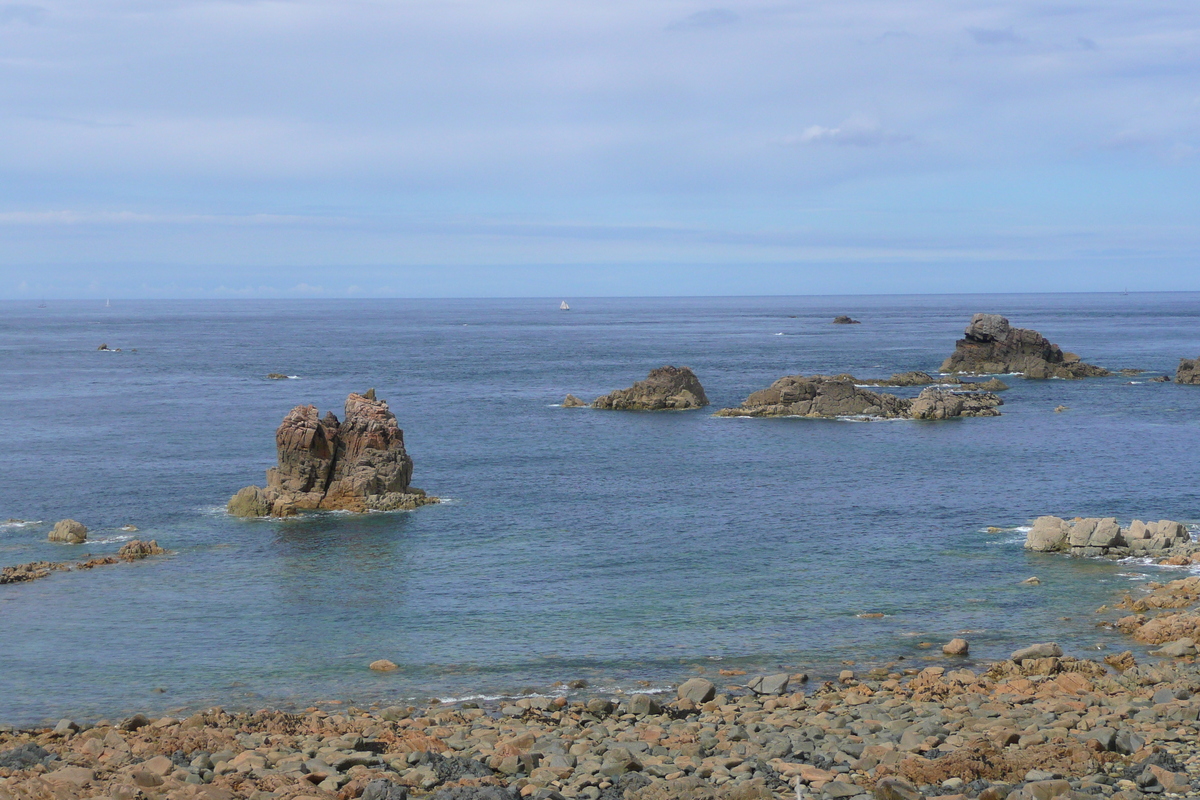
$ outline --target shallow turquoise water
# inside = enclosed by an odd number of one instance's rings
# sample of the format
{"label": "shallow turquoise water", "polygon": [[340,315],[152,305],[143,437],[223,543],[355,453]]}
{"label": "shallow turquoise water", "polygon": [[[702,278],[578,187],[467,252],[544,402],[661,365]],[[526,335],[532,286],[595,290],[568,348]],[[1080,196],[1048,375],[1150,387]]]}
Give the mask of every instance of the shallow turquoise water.
{"label": "shallow turquoise water", "polygon": [[[998,657],[1031,640],[1056,639],[1075,655],[1125,644],[1096,626],[1092,609],[1158,569],[1026,554],[1019,530],[987,535],[987,525],[1014,529],[1042,513],[1199,520],[1196,455],[1200,426],[1200,389],[1117,377],[1076,382],[1011,380],[1002,417],[941,423],[718,419],[705,412],[641,414],[556,408],[567,391],[591,399],[668,362],[694,368],[715,407],[734,405],[783,374],[851,372],[864,378],[939,366],[974,311],[998,311],[1097,364],[1172,372],[1180,357],[1200,355],[1200,294],[1054,296],[665,299],[570,299],[572,312],[559,312],[557,300],[212,302],[2,305],[0,352],[8,448],[0,470],[0,514],[42,524],[0,527],[0,565],[116,551],[126,522],[174,552],[166,558],[0,587],[0,723],[202,706],[302,705],[333,698],[363,702],[508,693],[583,677],[598,689],[664,684],[696,669],[788,667],[828,675],[846,658],[868,663],[928,657],[918,644],[969,632],[974,657]],[[340,413],[346,393],[373,387],[395,410],[416,465],[414,483],[452,502],[411,513],[313,516],[287,521],[241,521],[223,515],[223,501],[274,463],[273,431],[288,408],[308,401]],[[92,528],[93,543],[76,548],[43,541],[52,522],[73,516]],[[402,665],[394,674],[372,674],[365,665],[380,657]],[[864,321],[856,327],[828,324],[842,312]],[[1017,583],[1034,573],[1044,582],[1035,589]],[[278,370],[299,379],[267,381]],[[124,352],[97,353],[101,341]]]}

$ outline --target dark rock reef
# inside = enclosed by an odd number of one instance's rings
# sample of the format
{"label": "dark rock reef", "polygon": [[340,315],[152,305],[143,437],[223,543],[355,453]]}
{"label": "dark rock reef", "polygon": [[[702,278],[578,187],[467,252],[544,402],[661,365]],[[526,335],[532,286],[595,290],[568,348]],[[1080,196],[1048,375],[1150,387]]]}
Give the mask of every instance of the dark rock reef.
{"label": "dark rock reef", "polygon": [[958,340],[955,351],[941,366],[940,371],[946,373],[989,374],[1019,373],[1034,379],[1059,378],[1070,379],[1110,375],[1109,370],[1082,362],[1076,354],[1064,352],[1036,331],[1011,327],[1007,318],[996,314],[975,314],[965,330],[965,338]]}
{"label": "dark rock reef", "polygon": [[751,394],[739,408],[721,409],[716,416],[733,417],[766,417],[797,416],[823,418],[862,417],[888,419],[903,418],[936,420],[972,416],[999,416],[996,407],[1004,402],[994,394],[977,392],[961,393],[934,387],[927,388],[915,399],[904,398],[859,387],[851,376],[810,376],[795,375],[781,378],[769,387]]}
{"label": "dark rock reef", "polygon": [[846,315],[839,315],[834,318],[833,324],[843,324],[847,325],[854,324],[861,324],[861,322]]}
{"label": "dark rock reef", "polygon": [[1200,385],[1200,358],[1195,359],[1181,359],[1176,373],[1175,382],[1181,384]]}
{"label": "dark rock reef", "polygon": [[645,380],[636,382],[632,387],[616,391],[598,398],[592,404],[592,408],[603,409],[652,411],[665,410],[682,410],[699,408],[710,405],[703,388],[694,373],[687,367],[664,366],[651,371]]}
{"label": "dark rock reef", "polygon": [[278,466],[267,470],[267,487],[244,487],[229,500],[228,513],[241,517],[290,516],[301,510],[343,510],[356,511],[409,509],[439,501],[410,485],[413,464],[404,447],[403,434],[386,402],[376,399],[373,389],[364,394],[350,393],[345,404],[345,420],[341,423],[331,411],[321,419],[315,406],[297,406],[288,413],[276,432]]}

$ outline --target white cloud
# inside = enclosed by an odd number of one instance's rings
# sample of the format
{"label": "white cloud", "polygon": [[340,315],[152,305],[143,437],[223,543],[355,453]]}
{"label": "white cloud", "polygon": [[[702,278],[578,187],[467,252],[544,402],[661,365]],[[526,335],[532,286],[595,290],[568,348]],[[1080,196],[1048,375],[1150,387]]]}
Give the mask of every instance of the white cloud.
{"label": "white cloud", "polygon": [[873,147],[888,144],[895,144],[911,142],[913,137],[886,131],[876,120],[860,117],[851,117],[835,127],[826,127],[819,125],[808,126],[799,136],[787,137],[782,142],[786,144],[815,145],[823,144],[848,145],[859,147]]}

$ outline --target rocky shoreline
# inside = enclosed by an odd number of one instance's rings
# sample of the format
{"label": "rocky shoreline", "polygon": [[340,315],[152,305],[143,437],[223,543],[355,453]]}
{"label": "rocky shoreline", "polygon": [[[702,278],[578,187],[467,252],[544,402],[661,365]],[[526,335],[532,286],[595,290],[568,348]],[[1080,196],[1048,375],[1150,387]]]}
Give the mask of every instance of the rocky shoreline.
{"label": "rocky shoreline", "polygon": [[[1087,797],[1134,800],[1153,795],[1200,795],[1200,674],[1195,647],[1163,648],[1158,658],[1139,664],[1131,650],[1098,661],[1066,657],[1055,643],[1034,644],[997,663],[975,665],[965,660],[969,643],[957,638],[944,646],[941,663],[920,668],[896,660],[868,670],[848,664],[835,680],[814,684],[795,674],[751,676],[733,668],[685,681],[668,696],[523,697],[495,703],[359,708],[330,705],[298,712],[229,713],[217,708],[183,717],[132,717],[83,725],[66,718],[53,727],[21,730],[0,727],[0,800],[93,797],[117,800],[301,800],[391,800],[427,796],[441,800],[579,799],[620,800],[799,798],[905,800],[942,795],[947,800],[1076,800]],[[1098,610],[1101,622],[1146,643],[1161,643],[1183,630],[1200,636],[1200,576],[1157,585]],[[1132,612],[1110,623],[1106,614]]]}

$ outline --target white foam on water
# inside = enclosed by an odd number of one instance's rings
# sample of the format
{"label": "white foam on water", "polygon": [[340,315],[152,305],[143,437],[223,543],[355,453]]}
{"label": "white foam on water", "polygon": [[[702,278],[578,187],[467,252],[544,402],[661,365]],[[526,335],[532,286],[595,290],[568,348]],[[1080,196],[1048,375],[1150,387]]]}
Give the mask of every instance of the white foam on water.
{"label": "white foam on water", "polygon": [[136,538],[133,534],[125,533],[122,534],[99,538],[89,538],[87,543],[104,544],[110,544],[124,542],[132,540]]}
{"label": "white foam on water", "polygon": [[295,375],[286,375],[287,379],[299,379],[300,377],[301,376]]}
{"label": "white foam on water", "polygon": [[0,524],[0,529],[18,529],[42,524],[42,521],[38,520],[21,520],[23,521],[4,522]]}

